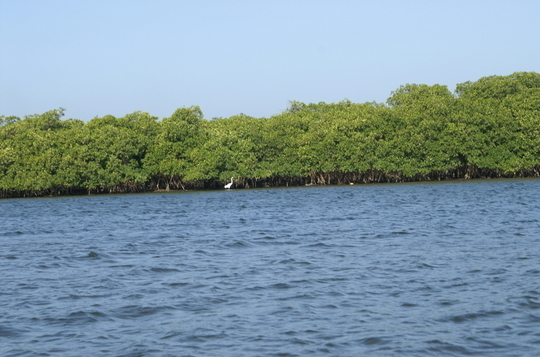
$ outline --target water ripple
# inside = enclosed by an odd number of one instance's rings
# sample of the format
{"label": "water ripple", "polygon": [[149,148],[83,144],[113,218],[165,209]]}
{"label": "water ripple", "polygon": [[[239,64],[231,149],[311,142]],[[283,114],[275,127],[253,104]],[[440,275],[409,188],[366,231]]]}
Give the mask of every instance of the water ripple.
{"label": "water ripple", "polygon": [[536,264],[540,246],[540,224],[537,199],[540,189],[538,179],[454,183],[350,186],[140,195],[49,198],[1,201],[0,251],[0,356],[351,356],[459,356],[463,355],[536,356],[540,350],[540,270]]}

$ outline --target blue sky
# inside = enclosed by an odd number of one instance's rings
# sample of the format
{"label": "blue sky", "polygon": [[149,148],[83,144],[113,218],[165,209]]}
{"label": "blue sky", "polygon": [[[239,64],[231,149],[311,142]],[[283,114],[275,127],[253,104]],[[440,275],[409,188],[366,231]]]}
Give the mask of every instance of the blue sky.
{"label": "blue sky", "polygon": [[88,120],[109,114],[119,117],[140,110],[162,118],[169,116],[178,108],[199,105],[207,119],[232,116],[241,113],[256,117],[268,117],[286,110],[290,100],[305,102],[337,102],[346,98],[354,102],[383,102],[401,85],[409,83],[438,84],[447,85],[453,92],[455,84],[491,75],[506,75],[519,71],[540,72],[540,0],[465,0],[379,0],[375,1],[331,0],[185,0],[90,0],[0,0],[0,115],[24,116],[62,107],[67,109],[65,118]]}

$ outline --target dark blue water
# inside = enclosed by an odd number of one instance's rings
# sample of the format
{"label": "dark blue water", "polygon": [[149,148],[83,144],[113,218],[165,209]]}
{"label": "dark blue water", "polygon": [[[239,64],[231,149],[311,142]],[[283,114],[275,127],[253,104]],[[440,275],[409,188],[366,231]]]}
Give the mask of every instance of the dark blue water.
{"label": "dark blue water", "polygon": [[504,180],[424,184],[370,185],[159,194],[0,200],[0,356],[7,356],[495,356],[540,356],[540,180]]}

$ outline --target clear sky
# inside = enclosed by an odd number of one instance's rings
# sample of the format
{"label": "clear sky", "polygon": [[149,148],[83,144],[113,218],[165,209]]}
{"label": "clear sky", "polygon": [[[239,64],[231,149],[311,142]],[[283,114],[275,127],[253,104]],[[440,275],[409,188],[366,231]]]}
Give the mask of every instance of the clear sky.
{"label": "clear sky", "polygon": [[453,92],[455,84],[491,75],[507,75],[519,71],[540,72],[540,0],[522,0],[264,0],[0,0],[0,115],[24,116],[62,107],[67,109],[65,118],[88,120],[109,114],[119,117],[140,110],[162,118],[169,116],[178,108],[199,105],[206,118],[227,117],[241,113],[256,117],[268,117],[286,110],[290,100],[305,102],[336,102],[346,99],[356,102],[385,102],[393,90],[406,83],[445,84]]}

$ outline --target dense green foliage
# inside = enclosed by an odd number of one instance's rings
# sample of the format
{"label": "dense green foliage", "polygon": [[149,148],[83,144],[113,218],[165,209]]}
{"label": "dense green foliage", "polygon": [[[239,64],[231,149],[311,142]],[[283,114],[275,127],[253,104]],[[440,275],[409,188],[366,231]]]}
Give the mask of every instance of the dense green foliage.
{"label": "dense green foliage", "polygon": [[453,178],[517,176],[539,176],[540,162],[540,74],[532,72],[519,72],[508,76],[493,76],[459,84],[453,94],[445,86],[408,84],[398,88],[384,104],[372,103],[357,104],[350,102],[307,104],[293,101],[287,111],[269,118],[255,118],[244,115],[204,120],[200,107],[180,108],[169,117],[161,120],[145,112],[137,112],[118,118],[111,116],[97,117],[87,122],[75,119],[61,120],[64,108],[25,117],[0,117],[0,196],[7,197],[34,195],[104,192],[135,192],[147,190],[190,188],[219,188],[233,176],[237,187],[358,182],[427,180]]}

